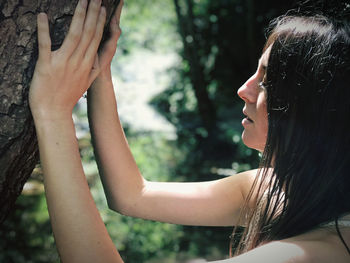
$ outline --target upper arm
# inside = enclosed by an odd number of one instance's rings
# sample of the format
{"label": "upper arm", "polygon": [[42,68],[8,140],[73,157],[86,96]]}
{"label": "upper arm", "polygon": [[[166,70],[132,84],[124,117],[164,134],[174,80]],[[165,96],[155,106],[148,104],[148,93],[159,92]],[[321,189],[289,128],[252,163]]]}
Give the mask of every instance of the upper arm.
{"label": "upper arm", "polygon": [[230,226],[235,225],[239,217],[240,211],[256,174],[256,170],[252,170],[218,180],[194,183],[173,183],[145,182],[144,188],[140,195],[120,209],[120,212],[132,216],[159,221],[178,224],[195,225]]}

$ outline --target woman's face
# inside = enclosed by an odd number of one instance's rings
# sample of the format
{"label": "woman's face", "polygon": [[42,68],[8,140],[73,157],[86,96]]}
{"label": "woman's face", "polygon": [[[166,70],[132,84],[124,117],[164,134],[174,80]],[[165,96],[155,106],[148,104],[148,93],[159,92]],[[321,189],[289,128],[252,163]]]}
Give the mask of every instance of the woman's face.
{"label": "woman's face", "polygon": [[262,84],[264,84],[264,78],[269,56],[271,49],[271,45],[263,54],[259,61],[258,68],[254,75],[249,78],[242,86],[238,91],[239,97],[244,100],[245,104],[243,112],[246,118],[242,120],[242,124],[244,128],[242,135],[242,139],[245,145],[256,150],[263,151],[266,143],[268,128],[268,121],[266,103],[266,91]]}

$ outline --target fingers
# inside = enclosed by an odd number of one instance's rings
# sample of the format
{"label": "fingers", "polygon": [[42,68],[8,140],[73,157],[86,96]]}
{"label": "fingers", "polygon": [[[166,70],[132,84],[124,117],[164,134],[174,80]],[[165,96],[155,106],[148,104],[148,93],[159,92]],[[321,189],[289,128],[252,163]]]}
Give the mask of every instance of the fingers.
{"label": "fingers", "polygon": [[103,34],[104,26],[106,19],[106,11],[105,7],[101,7],[99,16],[96,28],[95,34],[87,50],[85,55],[85,59],[90,63],[92,63],[92,62],[95,57]]}
{"label": "fingers", "polygon": [[47,15],[45,13],[41,13],[37,16],[38,36],[39,56],[40,61],[41,60],[47,61],[50,59],[51,53],[51,41],[49,33],[49,28]]}
{"label": "fingers", "polygon": [[101,68],[104,68],[110,64],[111,62],[117,47],[117,43],[119,38],[121,34],[121,30],[119,26],[120,18],[124,2],[121,0],[111,20],[110,25],[110,37],[106,43],[104,45],[101,55],[100,60],[100,64]]}
{"label": "fingers", "polygon": [[124,3],[124,0],[121,0],[120,3],[119,3],[114,16],[116,20],[116,22],[119,26],[121,14]]}
{"label": "fingers", "polygon": [[84,23],[86,15],[87,4],[87,0],[80,0],[75,10],[69,30],[69,31],[62,45],[61,50],[63,54],[68,57],[72,54],[79,43],[83,30]]}
{"label": "fingers", "polygon": [[125,1],[121,0],[118,6],[112,19],[110,24],[110,28],[112,36],[113,39],[114,37],[115,45],[118,40],[119,36],[121,35],[120,20],[122,9]]}
{"label": "fingers", "polygon": [[89,45],[90,45],[91,41],[95,35],[95,33],[99,18],[101,5],[101,0],[91,0],[90,4],[89,5],[88,11],[85,23],[84,22],[83,34],[79,44],[73,55],[74,56],[75,56],[77,60],[79,60],[83,58]]}

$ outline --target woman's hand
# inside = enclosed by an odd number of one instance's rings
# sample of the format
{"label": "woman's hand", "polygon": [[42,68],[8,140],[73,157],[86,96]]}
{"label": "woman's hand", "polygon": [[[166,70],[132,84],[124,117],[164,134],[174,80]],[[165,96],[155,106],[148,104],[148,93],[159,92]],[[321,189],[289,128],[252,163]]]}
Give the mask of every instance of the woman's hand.
{"label": "woman's hand", "polygon": [[[104,7],[101,7],[101,0],[91,0],[87,12],[87,0],[80,0],[77,6],[67,35],[60,49],[51,52],[51,40],[49,34],[48,20],[46,14],[42,13],[38,15],[38,33],[39,55],[31,85],[29,95],[29,101],[34,120],[49,119],[60,119],[68,116],[71,117],[73,108],[81,96],[88,88],[100,72],[100,63],[97,54],[97,50],[101,40],[106,17],[106,11]],[[107,63],[103,60],[103,64]]]}
{"label": "woman's hand", "polygon": [[111,70],[111,63],[117,47],[117,43],[121,34],[121,30],[119,24],[120,24],[120,20],[122,9],[124,2],[125,1],[121,0],[111,20],[110,25],[110,37],[108,41],[104,45],[99,55],[100,69],[100,73],[97,78],[95,82],[101,82],[105,83],[108,82],[112,83]]}

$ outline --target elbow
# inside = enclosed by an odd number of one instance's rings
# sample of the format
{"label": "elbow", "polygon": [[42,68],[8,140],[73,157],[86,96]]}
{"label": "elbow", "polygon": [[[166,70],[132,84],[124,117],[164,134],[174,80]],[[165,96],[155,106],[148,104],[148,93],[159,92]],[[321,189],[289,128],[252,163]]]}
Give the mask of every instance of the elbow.
{"label": "elbow", "polygon": [[138,206],[138,202],[135,200],[140,200],[138,199],[133,199],[129,198],[125,199],[121,198],[115,199],[117,198],[107,198],[107,204],[109,209],[122,215],[127,216],[137,217]]}
{"label": "elbow", "polygon": [[128,216],[136,216],[137,218],[139,212],[139,208],[142,208],[143,198],[146,191],[146,185],[148,181],[144,180],[140,187],[133,186],[130,191],[130,187],[125,189],[119,189],[119,191],[110,192],[106,193],[107,204],[109,209],[123,215]]}
{"label": "elbow", "polygon": [[127,210],[127,205],[120,203],[122,202],[117,202],[112,198],[107,198],[107,204],[109,209],[122,215],[129,216],[128,209]]}
{"label": "elbow", "polygon": [[122,208],[121,210],[120,205],[117,205],[115,201],[110,198],[107,198],[107,204],[109,209],[115,212],[117,212],[121,214],[122,212],[121,213]]}

